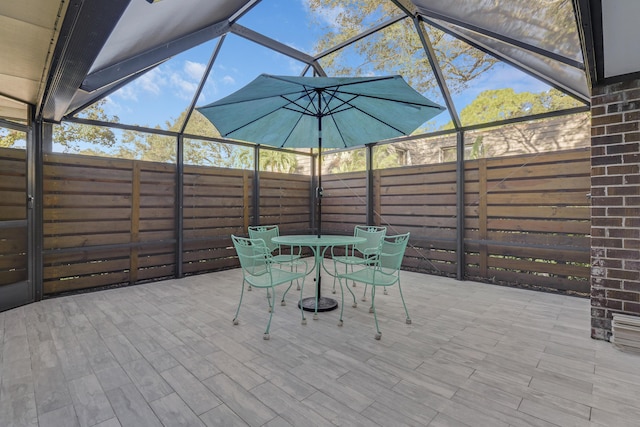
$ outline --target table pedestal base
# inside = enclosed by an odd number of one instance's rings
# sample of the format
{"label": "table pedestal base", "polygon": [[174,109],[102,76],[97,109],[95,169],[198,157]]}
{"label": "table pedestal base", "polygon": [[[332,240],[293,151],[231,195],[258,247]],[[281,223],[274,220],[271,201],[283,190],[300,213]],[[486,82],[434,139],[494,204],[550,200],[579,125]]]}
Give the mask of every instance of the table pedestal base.
{"label": "table pedestal base", "polygon": [[[320,297],[318,300],[318,306],[317,311],[320,312],[330,311],[335,309],[338,307],[338,303],[335,299],[324,297]],[[316,310],[315,301],[316,301],[315,297],[308,297],[302,299],[298,306],[302,305],[302,309],[306,311],[315,312]]]}

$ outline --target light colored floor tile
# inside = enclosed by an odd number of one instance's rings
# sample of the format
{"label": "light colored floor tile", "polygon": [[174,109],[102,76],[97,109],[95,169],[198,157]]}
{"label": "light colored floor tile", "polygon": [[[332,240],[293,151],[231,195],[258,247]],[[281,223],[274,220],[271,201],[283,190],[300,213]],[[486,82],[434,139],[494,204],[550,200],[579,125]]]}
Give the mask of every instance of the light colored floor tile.
{"label": "light colored floor tile", "polygon": [[39,427],[79,427],[80,425],[73,406],[71,405],[43,414],[40,414],[38,418],[39,422]]}
{"label": "light colored floor tile", "polygon": [[250,426],[243,420],[226,405],[222,404],[202,415],[200,417],[207,427],[235,427]]}
{"label": "light colored floor tile", "polygon": [[95,375],[90,375],[73,380],[69,382],[69,388],[77,417],[81,427],[89,427],[114,417],[115,415],[99,382]]}
{"label": "light colored floor tile", "polygon": [[122,427],[162,427],[162,424],[144,398],[132,383],[106,392],[107,397]]}
{"label": "light colored floor tile", "polygon": [[36,402],[34,394],[28,394],[19,397],[0,400],[0,420],[8,426],[33,427],[38,427],[38,413],[36,409]]}
{"label": "light colored floor tile", "polygon": [[180,398],[177,394],[173,393],[158,399],[150,404],[156,414],[165,426],[178,427],[204,427],[204,424],[198,417]]}
{"label": "light colored floor tile", "polygon": [[[240,270],[228,270],[215,273],[52,299],[0,313],[0,426],[94,426],[104,427],[189,425],[274,427],[304,425],[508,426],[525,427],[632,425],[640,418],[640,355],[621,352],[608,343],[589,339],[590,313],[589,300],[403,272],[403,287],[413,322],[406,326],[396,288],[378,301],[383,340],[373,340],[373,320],[366,303],[345,307],[345,326],[337,327],[337,312],[326,312],[303,327],[296,305],[298,290],[287,295],[287,306],[276,306],[269,342],[261,339],[266,317],[264,291],[247,292],[239,326],[231,323],[239,297]],[[305,287],[304,296],[313,294],[313,287]]]}
{"label": "light colored floor tile", "polygon": [[149,402],[170,394],[174,391],[166,382],[158,372],[144,359],[139,359],[122,365],[122,367],[140,392],[145,398]]}
{"label": "light colored floor tile", "polygon": [[162,372],[162,376],[167,382],[177,393],[186,404],[198,415],[202,414],[223,403],[194,376],[182,366],[180,365]]}
{"label": "light colored floor tile", "polygon": [[218,374],[202,382],[234,412],[247,423],[252,426],[259,426],[269,421],[277,416],[275,412],[261,402],[254,396],[247,391],[224,374]]}

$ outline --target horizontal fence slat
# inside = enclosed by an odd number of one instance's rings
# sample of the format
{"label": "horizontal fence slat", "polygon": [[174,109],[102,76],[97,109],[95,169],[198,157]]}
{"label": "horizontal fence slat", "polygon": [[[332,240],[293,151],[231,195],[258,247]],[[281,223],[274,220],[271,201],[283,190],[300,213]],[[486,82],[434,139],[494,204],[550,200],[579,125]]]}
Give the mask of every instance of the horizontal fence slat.
{"label": "horizontal fence slat", "polygon": [[[170,277],[176,274],[176,164],[171,164],[54,153],[45,155],[44,182],[45,294]],[[465,277],[508,284],[581,292],[588,288],[590,232],[590,149],[572,150],[465,161],[464,233],[466,258]],[[183,273],[192,274],[239,266],[229,238],[230,234],[247,235],[246,224],[280,224],[281,234],[310,232],[312,182],[310,175],[260,172],[259,218],[253,218],[253,171],[185,165],[183,180]],[[457,177],[455,162],[374,170],[374,223],[387,226],[389,234],[412,232],[403,266],[418,271],[451,276],[456,275]],[[366,223],[367,175],[366,171],[323,175],[324,192],[322,225],[324,232],[352,234],[354,225]],[[23,151],[0,149],[0,219],[26,219],[26,163]],[[0,269],[23,268],[27,228],[0,242]]]}

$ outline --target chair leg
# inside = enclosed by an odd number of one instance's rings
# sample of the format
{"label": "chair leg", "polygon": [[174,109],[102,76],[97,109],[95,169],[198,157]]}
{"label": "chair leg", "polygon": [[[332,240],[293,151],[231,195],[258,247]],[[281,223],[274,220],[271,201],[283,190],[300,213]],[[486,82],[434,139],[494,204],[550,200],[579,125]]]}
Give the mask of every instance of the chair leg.
{"label": "chair leg", "polygon": [[[355,308],[357,307],[357,303],[355,294],[354,293],[350,288],[348,284],[348,282],[345,278],[345,285],[347,289],[351,295],[353,299],[353,302],[352,307]],[[345,273],[348,273],[348,269],[349,267],[346,263],[345,266]],[[353,265],[351,265],[351,272],[353,272]],[[355,280],[352,285],[355,286]],[[342,283],[340,281],[340,283],[342,287]]]}
{"label": "chair leg", "polygon": [[[340,288],[341,292],[341,300],[340,311],[340,315],[338,323],[338,326],[341,327],[343,326],[343,319],[344,299],[344,290],[341,279],[339,279]],[[348,289],[348,284],[347,287]],[[354,300],[355,302],[355,297]]]}
{"label": "chair leg", "polygon": [[[338,264],[334,259],[334,271],[335,275],[333,277],[332,293],[335,294],[336,292],[336,280],[338,272]],[[347,264],[345,264],[345,274],[347,271]]]}
{"label": "chair leg", "polygon": [[376,286],[372,286],[371,293],[371,297],[372,303],[371,308],[373,312],[376,330],[375,339],[380,341],[381,337],[381,332],[380,332],[377,318],[377,314],[375,308],[375,303],[374,305],[375,298]]}
{"label": "chair leg", "polygon": [[363,294],[361,300],[364,301],[366,301],[366,294],[368,286],[366,283],[364,289]]}
{"label": "chair leg", "polygon": [[234,325],[238,325],[239,322],[238,319],[240,307],[242,303],[243,297],[244,292],[245,280],[243,279],[241,291],[240,299],[235,315],[233,319],[233,323]]}
{"label": "chair leg", "polygon": [[412,322],[407,309],[403,295],[400,283],[400,281],[398,278],[398,287],[401,298],[404,308],[406,316],[406,324],[411,324]]}
{"label": "chair leg", "polygon": [[293,281],[292,281],[284,292],[281,301],[281,306],[286,306],[286,303],[285,298],[287,294],[291,288],[293,284]]}
{"label": "chair leg", "polygon": [[[293,272],[294,272],[294,263],[295,265],[295,271],[297,274],[298,270],[298,266],[297,261],[293,261],[289,264],[290,266],[290,271]],[[299,279],[296,279],[296,281],[297,285],[296,290],[300,290],[301,288]]]}
{"label": "chair leg", "polygon": [[304,282],[305,278],[303,276],[299,299],[299,304],[298,304],[300,308],[301,314],[302,319],[301,322],[302,325],[306,325],[307,323],[303,307],[302,300],[304,286]]}
{"label": "chair leg", "polygon": [[[269,308],[269,312],[272,312],[273,310],[273,305],[274,305],[272,301],[272,293],[268,287],[266,290],[266,297],[268,302]],[[273,301],[275,301],[275,292],[273,296]]]}
{"label": "chair leg", "polygon": [[354,293],[350,288],[348,285],[347,281],[345,279],[345,285],[347,289],[351,295],[353,300],[352,307],[355,308],[357,307],[357,303],[355,294]]}
{"label": "chair leg", "polygon": [[[264,340],[269,340],[270,336],[269,332],[274,310],[274,305],[271,299],[268,298],[269,306],[269,313],[270,313],[268,322],[263,337]],[[272,286],[273,301],[275,301],[275,290]]]}
{"label": "chair leg", "polygon": [[[334,275],[333,279],[332,294],[335,294],[336,292],[336,275]],[[334,271],[337,275],[337,268],[334,264]]]}

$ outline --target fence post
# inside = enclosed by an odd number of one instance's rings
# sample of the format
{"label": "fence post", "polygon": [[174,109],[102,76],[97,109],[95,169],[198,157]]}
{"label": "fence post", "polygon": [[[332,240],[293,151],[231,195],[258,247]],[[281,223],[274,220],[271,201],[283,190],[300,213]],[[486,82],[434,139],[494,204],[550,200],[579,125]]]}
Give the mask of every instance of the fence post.
{"label": "fence post", "polygon": [[[249,208],[250,202],[250,190],[249,186],[250,180],[249,171],[244,170],[243,173],[243,229],[247,230],[250,224],[250,212]],[[257,174],[257,171],[254,171],[254,174]]]}
{"label": "fence post", "polygon": [[139,258],[138,260],[139,250],[137,244],[139,241],[140,215],[140,184],[141,166],[140,162],[133,160],[132,163],[132,186],[131,209],[131,231],[130,240],[133,244],[130,249],[130,256],[129,279],[130,284],[134,284],[137,280],[137,276],[139,264]]}
{"label": "fence post", "polygon": [[488,267],[488,254],[486,241],[487,237],[488,220],[487,215],[487,200],[488,196],[487,189],[487,162],[486,158],[480,158],[478,164],[479,186],[478,216],[479,222],[479,238],[480,242],[479,247],[479,267],[481,277],[487,277]]}
{"label": "fence post", "polygon": [[373,201],[372,199],[373,219],[373,225],[380,226],[382,225],[381,212],[381,170],[374,170],[372,173],[373,177],[372,194]]}

